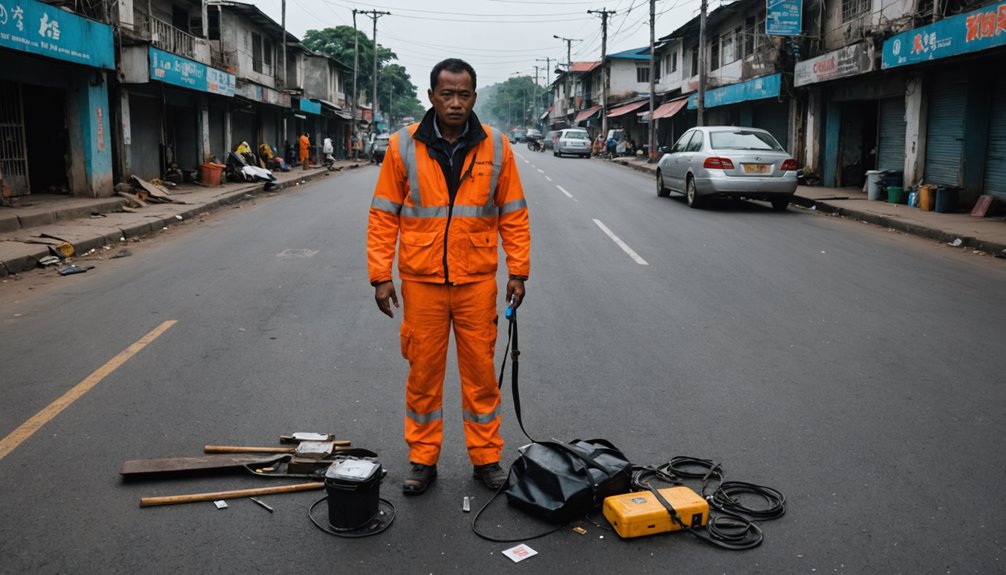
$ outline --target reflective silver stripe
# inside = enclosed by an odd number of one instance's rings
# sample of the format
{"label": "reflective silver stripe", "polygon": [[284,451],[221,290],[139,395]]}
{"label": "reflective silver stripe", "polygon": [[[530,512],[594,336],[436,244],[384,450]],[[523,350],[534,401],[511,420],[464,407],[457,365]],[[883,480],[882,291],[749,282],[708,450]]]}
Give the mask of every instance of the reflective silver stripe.
{"label": "reflective silver stripe", "polygon": [[494,420],[499,414],[500,404],[490,412],[485,414],[475,414],[464,409],[463,415],[464,419],[478,424],[485,424]]}
{"label": "reflective silver stripe", "polygon": [[383,211],[389,212],[398,215],[402,210],[402,204],[397,203],[383,198],[374,197],[372,201],[371,207]]}
{"label": "reflective silver stripe", "polygon": [[526,199],[523,198],[509,202],[508,202],[499,208],[499,214],[501,215],[517,211],[527,206]]}
{"label": "reflective silver stripe", "polygon": [[406,410],[406,416],[416,423],[421,425],[442,419],[442,409],[440,409],[424,414],[419,414],[412,411]]}
{"label": "reflective silver stripe", "polygon": [[399,130],[398,134],[399,138],[399,151],[407,175],[410,188],[410,194],[414,206],[421,207],[422,203],[418,180],[418,174],[415,159],[415,144],[407,126]]}
{"label": "reflective silver stripe", "polygon": [[503,149],[502,135],[500,131],[494,128],[490,128],[492,137],[493,149],[493,166],[491,175],[487,206],[494,204],[496,191],[498,180],[502,165],[502,157]]}
{"label": "reflective silver stripe", "polygon": [[499,213],[499,209],[495,205],[481,206],[459,205],[455,205],[452,213],[454,217],[496,217]]}
{"label": "reflective silver stripe", "polygon": [[417,208],[407,206],[403,206],[401,213],[402,217],[421,218],[447,218],[448,206],[421,207]]}

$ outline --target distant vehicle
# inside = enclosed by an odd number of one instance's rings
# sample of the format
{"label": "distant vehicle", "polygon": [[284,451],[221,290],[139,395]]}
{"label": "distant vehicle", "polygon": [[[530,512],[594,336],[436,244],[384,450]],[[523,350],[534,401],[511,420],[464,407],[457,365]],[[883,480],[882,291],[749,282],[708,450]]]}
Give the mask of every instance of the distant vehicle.
{"label": "distant vehicle", "polygon": [[581,128],[572,128],[561,130],[554,145],[553,155],[560,157],[564,154],[573,154],[582,157],[589,157],[591,153],[591,142],[590,137],[586,130]]}
{"label": "distant vehicle", "polygon": [[522,129],[516,129],[511,132],[511,143],[523,143],[526,139],[526,130]]}
{"label": "distant vehicle", "polygon": [[657,196],[666,197],[672,191],[683,193],[689,206],[697,209],[707,197],[733,197],[769,201],[776,211],[786,210],[797,187],[797,164],[768,131],[760,129],[729,126],[695,127],[686,132],[659,161],[656,173]]}
{"label": "distant vehicle", "polygon": [[390,134],[385,133],[381,134],[371,134],[367,143],[366,154],[371,163],[382,163],[389,143]]}
{"label": "distant vehicle", "polygon": [[555,130],[553,131],[548,131],[545,135],[543,141],[543,148],[546,150],[554,150],[555,141],[562,130]]}

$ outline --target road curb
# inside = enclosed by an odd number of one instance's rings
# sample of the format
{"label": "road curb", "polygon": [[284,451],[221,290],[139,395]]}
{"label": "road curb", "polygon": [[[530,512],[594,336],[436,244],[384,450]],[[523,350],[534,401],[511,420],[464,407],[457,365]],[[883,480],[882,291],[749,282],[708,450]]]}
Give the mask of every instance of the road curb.
{"label": "road curb", "polygon": [[813,208],[820,213],[839,216],[893,229],[911,235],[949,244],[959,239],[961,243],[958,247],[980,250],[998,256],[1006,251],[1006,244],[978,239],[972,236],[964,236],[943,231],[939,229],[907,222],[895,218],[832,205],[827,203],[800,196],[794,196],[793,203],[806,208]]}
{"label": "road curb", "polygon": [[[245,184],[229,190],[217,197],[204,203],[189,206],[178,204],[181,209],[178,213],[166,216],[155,216],[145,220],[119,226],[115,232],[97,233],[93,236],[78,240],[72,243],[76,255],[86,254],[89,250],[122,244],[121,237],[127,240],[145,238],[179,221],[177,216],[181,216],[182,221],[193,219],[200,215],[212,212],[226,206],[232,205],[266,191],[264,183]],[[28,247],[24,253],[0,261],[0,278],[37,269],[40,258],[50,255],[48,246],[39,244],[38,247]],[[335,172],[324,170],[312,171],[272,187],[268,192],[275,193],[344,171],[356,168],[361,164],[356,164]],[[69,219],[62,217],[40,223],[56,223]],[[85,209],[81,217],[89,215],[91,210]]]}

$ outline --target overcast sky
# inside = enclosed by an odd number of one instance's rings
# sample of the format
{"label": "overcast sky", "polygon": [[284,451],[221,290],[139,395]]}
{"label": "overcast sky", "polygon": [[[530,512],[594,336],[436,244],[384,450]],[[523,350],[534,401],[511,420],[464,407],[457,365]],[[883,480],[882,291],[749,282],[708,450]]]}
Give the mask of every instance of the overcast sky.
{"label": "overcast sky", "polygon": [[[439,61],[448,57],[460,57],[473,65],[478,76],[478,86],[484,86],[503,81],[513,75],[535,75],[534,65],[539,65],[539,84],[546,85],[545,57],[566,62],[566,44],[552,35],[583,40],[571,43],[573,62],[601,59],[601,16],[587,14],[588,9],[599,10],[604,8],[618,12],[608,18],[608,54],[649,44],[649,0],[373,0],[362,2],[343,0],[287,0],[287,28],[300,39],[307,30],[353,24],[352,9],[386,11],[392,14],[378,18],[377,40],[379,44],[393,50],[417,87],[421,103],[427,107],[426,91],[430,69]],[[697,14],[701,0],[656,0],[656,37],[666,35]],[[253,3],[277,22],[281,21],[281,0],[245,0]],[[357,14],[357,26],[372,38],[373,27],[371,17]],[[710,9],[719,5],[719,0],[710,0]]]}

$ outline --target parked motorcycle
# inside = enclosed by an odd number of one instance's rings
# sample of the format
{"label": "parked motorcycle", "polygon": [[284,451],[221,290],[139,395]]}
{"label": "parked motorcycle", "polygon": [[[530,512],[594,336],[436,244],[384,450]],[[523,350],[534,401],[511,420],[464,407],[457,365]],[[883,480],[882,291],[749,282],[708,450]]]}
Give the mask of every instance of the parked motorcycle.
{"label": "parked motorcycle", "polygon": [[543,151],[542,137],[539,135],[535,135],[527,138],[527,146],[530,151]]}

